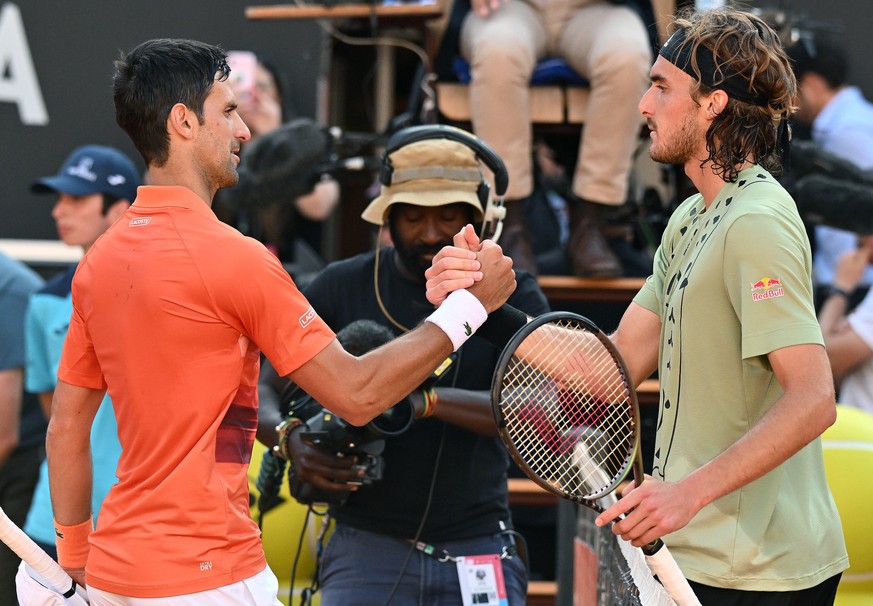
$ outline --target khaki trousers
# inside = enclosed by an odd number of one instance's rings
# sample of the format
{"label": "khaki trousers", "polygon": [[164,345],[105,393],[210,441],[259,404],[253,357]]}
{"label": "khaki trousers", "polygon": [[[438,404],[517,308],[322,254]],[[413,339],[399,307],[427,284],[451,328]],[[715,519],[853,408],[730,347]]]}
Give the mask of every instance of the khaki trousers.
{"label": "khaki trousers", "polygon": [[585,124],[573,180],[573,191],[577,196],[604,204],[619,205],[625,202],[634,151],[643,122],[636,106],[648,85],[648,73],[653,59],[647,32],[639,16],[629,8],[598,0],[509,0],[485,18],[470,12],[462,23],[461,52],[470,64],[472,79],[469,89],[473,129],[505,162],[510,176],[507,199],[517,199],[529,195],[533,188],[532,165],[532,134],[529,110],[529,80],[537,61],[546,56],[560,56],[591,84]]}

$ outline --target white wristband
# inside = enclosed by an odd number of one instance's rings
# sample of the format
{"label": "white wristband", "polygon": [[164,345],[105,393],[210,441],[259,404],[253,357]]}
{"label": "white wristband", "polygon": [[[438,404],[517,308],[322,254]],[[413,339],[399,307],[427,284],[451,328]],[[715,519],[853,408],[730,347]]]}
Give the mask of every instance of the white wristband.
{"label": "white wristband", "polygon": [[488,316],[486,309],[476,297],[464,288],[451,293],[433,313],[424,320],[433,323],[445,332],[452,342],[454,351],[457,351],[470,336],[484,323]]}

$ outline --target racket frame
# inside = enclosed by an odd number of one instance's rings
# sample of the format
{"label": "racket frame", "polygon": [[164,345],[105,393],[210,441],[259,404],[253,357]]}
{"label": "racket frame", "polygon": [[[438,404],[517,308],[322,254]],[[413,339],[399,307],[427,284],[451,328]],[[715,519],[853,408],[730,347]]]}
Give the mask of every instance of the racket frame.
{"label": "racket frame", "polygon": [[[511,457],[527,476],[539,486],[551,493],[576,503],[580,503],[600,512],[605,511],[596,501],[614,490],[625,481],[632,470],[637,484],[643,480],[643,467],[640,449],[640,413],[636,391],[632,386],[626,364],[618,351],[606,335],[591,320],[575,313],[563,311],[555,311],[543,314],[533,319],[515,333],[501,352],[492,382],[491,397],[493,415],[501,437]],[[534,332],[544,325],[557,323],[559,321],[570,321],[580,325],[590,334],[598,339],[613,359],[624,383],[630,406],[632,429],[631,447],[628,451],[620,472],[615,474],[608,486],[594,494],[578,494],[555,486],[535,472],[520,454],[511,435],[506,430],[508,423],[501,404],[504,380],[512,359],[521,343]]]}

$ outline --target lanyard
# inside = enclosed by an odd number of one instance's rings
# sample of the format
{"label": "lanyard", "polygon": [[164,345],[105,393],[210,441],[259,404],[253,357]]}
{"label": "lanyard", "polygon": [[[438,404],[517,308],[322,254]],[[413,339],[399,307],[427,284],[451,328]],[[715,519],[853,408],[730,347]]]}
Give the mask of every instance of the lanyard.
{"label": "lanyard", "polygon": [[[442,549],[430,544],[419,541],[415,543],[415,548],[422,553],[441,562],[458,562],[458,557],[451,554],[446,549]],[[510,559],[519,553],[514,544],[506,546],[503,546],[499,557],[501,560],[506,559]]]}

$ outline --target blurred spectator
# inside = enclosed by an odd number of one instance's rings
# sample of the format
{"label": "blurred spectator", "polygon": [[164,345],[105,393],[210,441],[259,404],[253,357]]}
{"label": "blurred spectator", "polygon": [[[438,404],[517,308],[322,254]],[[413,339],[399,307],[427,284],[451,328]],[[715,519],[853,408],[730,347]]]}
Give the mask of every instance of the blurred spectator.
{"label": "blurred spectator", "polygon": [[[0,253],[0,507],[15,524],[22,525],[31,502],[40,464],[45,457],[44,444],[46,432],[46,422],[36,398],[23,395],[25,358],[24,321],[28,298],[43,285],[43,280],[28,267]],[[15,576],[21,559],[4,544],[0,543],[0,604],[17,604]]]}
{"label": "blurred spectator", "polygon": [[[324,264],[321,260],[321,223],[329,217],[339,200],[339,186],[335,180],[325,174],[316,179],[309,190],[265,203],[241,205],[238,195],[231,190],[220,192],[216,199],[216,212],[222,220],[237,227],[241,231],[260,240],[285,264],[299,263],[302,256],[319,267]],[[257,53],[246,51],[229,51],[228,63],[231,68],[229,81],[239,103],[238,112],[251,131],[252,137],[249,146],[262,137],[275,132],[282,125],[290,120],[294,113],[286,104],[284,92],[286,88],[280,73],[268,59]],[[262,169],[274,171],[282,167],[274,163]],[[245,169],[246,157],[240,168]],[[297,120],[310,121],[306,117]]]}
{"label": "blurred spectator", "polygon": [[[534,145],[534,169],[535,189],[524,201],[524,219],[532,238],[531,246],[539,274],[564,275],[573,273],[569,234],[570,228],[572,189],[571,175],[577,159],[578,138],[561,134],[543,134]],[[631,215],[637,208],[635,204],[629,202],[621,208],[628,211],[609,218],[602,227],[602,233],[610,250],[621,262],[623,276],[646,277],[652,270],[652,257],[645,250],[632,226]]]}
{"label": "blurred spectator", "polygon": [[519,267],[535,271],[529,232],[524,220],[523,203],[533,193],[532,142],[529,94],[529,80],[538,60],[546,56],[559,56],[590,83],[585,127],[572,180],[568,250],[574,274],[586,276],[621,276],[622,264],[607,244],[603,231],[607,209],[625,204],[633,153],[642,127],[636,106],[647,86],[651,55],[650,38],[639,15],[628,6],[604,0],[542,4],[520,0],[472,0],[472,7],[463,22],[460,39],[461,53],[469,61],[471,70],[470,103],[474,131],[505,160],[510,176],[507,198],[507,218],[501,244]]}
{"label": "blurred spectator", "polygon": [[254,140],[277,127],[285,121],[285,116],[294,112],[286,110],[284,99],[284,85],[280,73],[269,60],[258,54],[248,51],[229,51],[228,56],[228,63],[231,69],[231,74],[228,81],[237,97],[238,111],[248,126]]}
{"label": "blurred spectator", "polygon": [[[112,147],[85,145],[74,150],[65,161],[57,175],[40,179],[30,187],[36,193],[54,194],[56,198],[51,214],[56,223],[59,237],[67,245],[81,247],[85,254],[98,238],[119,218],[135,199],[140,180],[134,163],[123,153]],[[52,398],[57,381],[57,371],[72,312],[71,285],[76,265],[52,279],[30,299],[26,318],[25,333],[27,348],[26,389],[39,396],[46,418],[50,416]],[[105,396],[95,417],[91,432],[93,476],[91,507],[96,520],[106,494],[117,481],[116,468],[121,449],[117,434],[117,426],[111,399]],[[25,532],[55,558],[55,535],[48,479],[48,466],[44,461],[39,470],[39,478],[24,528]]]}
{"label": "blurred spectator", "polygon": [[[844,44],[834,36],[804,33],[797,41],[786,49],[798,80],[798,110],[794,117],[800,124],[809,128],[812,140],[828,152],[845,159],[865,170],[873,169],[873,104],[866,100],[858,87],[849,84],[849,60]],[[833,283],[836,264],[841,255],[858,247],[855,233],[820,225],[815,227],[814,238],[813,280],[817,287],[823,288]],[[873,281],[873,269],[867,268],[858,285],[868,287]]]}
{"label": "blurred spectator", "polygon": [[873,258],[873,236],[864,236],[856,249],[844,253],[838,260],[832,281],[819,313],[819,318],[831,367],[838,390],[838,402],[873,412],[873,290],[869,291],[859,305],[847,316],[848,304],[865,271],[870,269]]}

